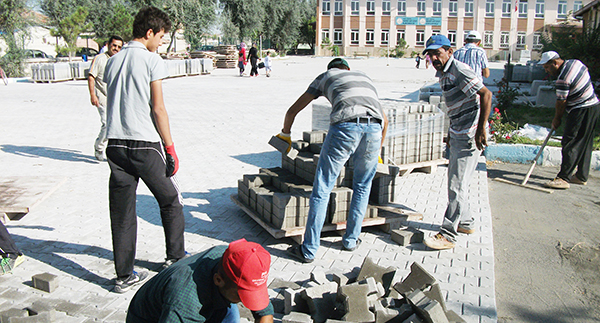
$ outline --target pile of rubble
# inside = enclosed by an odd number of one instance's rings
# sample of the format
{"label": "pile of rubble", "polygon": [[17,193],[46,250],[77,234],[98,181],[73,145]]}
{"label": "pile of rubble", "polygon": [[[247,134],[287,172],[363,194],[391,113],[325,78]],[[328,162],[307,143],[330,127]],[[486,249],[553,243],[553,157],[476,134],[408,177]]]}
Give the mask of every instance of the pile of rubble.
{"label": "pile of rubble", "polygon": [[[412,263],[410,274],[402,280],[399,269],[391,267],[381,267],[367,257],[360,268],[347,274],[336,273],[312,272],[310,281],[301,284],[274,280],[269,286],[273,294],[278,293],[271,299],[276,313],[283,314],[282,323],[321,323],[352,322],[399,323],[418,322],[441,323],[465,322],[458,314],[446,308],[443,294],[438,281],[417,263]],[[242,316],[251,320],[247,310],[242,310]]]}

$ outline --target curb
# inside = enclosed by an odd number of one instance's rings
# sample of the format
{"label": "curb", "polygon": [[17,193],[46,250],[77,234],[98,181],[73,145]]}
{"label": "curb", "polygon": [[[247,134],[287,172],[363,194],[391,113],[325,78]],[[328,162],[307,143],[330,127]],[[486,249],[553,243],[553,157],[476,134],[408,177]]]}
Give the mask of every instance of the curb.
{"label": "curb", "polygon": [[[540,146],[535,145],[517,144],[492,144],[485,148],[484,154],[487,160],[494,161],[499,161],[509,163],[529,164],[538,152]],[[561,152],[561,148],[557,147],[550,147],[546,146],[538,161],[538,165],[545,166],[560,166],[562,158]],[[591,161],[591,169],[596,170],[600,170],[600,151],[593,151]]]}

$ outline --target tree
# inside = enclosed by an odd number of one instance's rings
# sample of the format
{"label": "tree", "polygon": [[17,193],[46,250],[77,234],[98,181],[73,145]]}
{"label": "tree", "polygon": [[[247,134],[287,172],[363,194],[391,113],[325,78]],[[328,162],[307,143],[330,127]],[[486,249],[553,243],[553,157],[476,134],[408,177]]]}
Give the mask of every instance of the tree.
{"label": "tree", "polygon": [[19,76],[23,74],[23,64],[22,45],[17,39],[22,38],[22,34],[26,33],[26,27],[30,24],[27,15],[28,8],[25,0],[0,0],[0,37],[5,41],[8,46],[7,54],[0,58],[0,63],[8,76]]}
{"label": "tree", "polygon": [[101,44],[112,36],[115,35],[121,36],[124,40],[126,42],[132,39],[132,26],[135,14],[136,14],[136,8],[130,3],[123,0],[109,1],[97,0],[93,2],[88,18],[88,20],[92,23],[96,41]]}
{"label": "tree", "polygon": [[224,11],[228,14],[233,25],[237,27],[239,31],[239,40],[252,36],[253,33],[262,31],[263,23],[263,18],[266,14],[265,9],[265,4],[266,0],[221,0],[224,6]]}
{"label": "tree", "polygon": [[266,10],[269,14],[264,17],[262,32],[275,46],[277,50],[284,50],[286,47],[289,48],[297,43],[300,34],[301,16],[301,9],[300,2],[296,0],[269,0],[266,5]]}
{"label": "tree", "polygon": [[313,51],[316,41],[316,33],[315,29],[316,21],[316,10],[317,4],[316,0],[309,0],[303,2],[302,7],[302,20],[300,28],[300,36],[298,40],[298,44],[308,44]]}
{"label": "tree", "polygon": [[51,36],[59,36],[63,38],[67,46],[63,47],[57,45],[57,52],[68,53],[69,57],[69,61],[73,57],[77,47],[76,43],[78,38],[81,33],[92,28],[92,24],[87,22],[88,10],[82,6],[78,6],[72,14],[57,21],[56,27],[51,30]]}

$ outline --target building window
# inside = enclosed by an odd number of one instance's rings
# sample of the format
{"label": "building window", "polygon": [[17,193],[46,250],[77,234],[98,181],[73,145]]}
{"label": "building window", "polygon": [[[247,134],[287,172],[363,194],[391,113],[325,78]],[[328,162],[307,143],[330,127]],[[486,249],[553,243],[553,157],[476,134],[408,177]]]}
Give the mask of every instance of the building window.
{"label": "building window", "polygon": [[566,18],[567,16],[567,1],[565,0],[559,0],[558,7],[558,18]]}
{"label": "building window", "polygon": [[360,4],[359,1],[351,1],[351,15],[359,15]]}
{"label": "building window", "polygon": [[465,17],[473,17],[473,11],[474,5],[473,0],[465,0]]}
{"label": "building window", "polygon": [[575,12],[579,10],[583,7],[582,1],[576,0],[578,1],[574,1],[574,5],[573,12]]}
{"label": "building window", "polygon": [[417,16],[425,16],[426,4],[425,0],[418,0],[417,3]]}
{"label": "building window", "polygon": [[334,29],[333,36],[334,36],[333,43],[337,45],[341,45],[342,43],[343,32],[342,29]]}
{"label": "building window", "polygon": [[374,44],[374,30],[372,29],[367,29],[366,32],[366,44]]}
{"label": "building window", "polygon": [[389,1],[382,1],[382,15],[388,15],[388,17],[391,13],[391,2]]}
{"label": "building window", "polygon": [[416,33],[416,46],[424,46],[425,42],[425,31],[423,30],[417,30]]}
{"label": "building window", "polygon": [[449,30],[448,33],[448,39],[450,40],[451,46],[456,46],[456,31],[452,30]]}
{"label": "building window", "polygon": [[484,31],[483,42],[483,46],[487,48],[492,48],[493,46],[493,31]]}
{"label": "building window", "polygon": [[544,18],[545,4],[545,0],[536,0],[535,14],[535,18]]}
{"label": "building window", "polygon": [[334,15],[339,16],[343,15],[343,2],[341,1],[335,1],[334,4]]}
{"label": "building window", "polygon": [[442,8],[442,4],[441,0],[434,0],[433,3],[433,16],[441,16]]}
{"label": "building window", "polygon": [[357,29],[352,29],[351,32],[351,44],[356,45],[360,44],[359,43],[359,30]]}
{"label": "building window", "polygon": [[527,14],[528,6],[527,0],[520,0],[518,4],[518,12],[519,18],[527,18]]}
{"label": "building window", "polygon": [[397,4],[397,8],[398,12],[397,14],[400,16],[406,16],[406,0],[399,0]]}
{"label": "building window", "polygon": [[526,33],[524,32],[518,32],[517,35],[517,39],[516,48],[519,49],[525,49],[526,45]]}
{"label": "building window", "polygon": [[437,35],[441,34],[441,31],[439,30],[432,30],[432,35]]}
{"label": "building window", "polygon": [[330,15],[330,10],[331,12],[330,5],[331,4],[329,0],[323,0],[322,3],[322,15]]}
{"label": "building window", "polygon": [[532,46],[534,50],[538,50],[542,49],[543,44],[542,46],[541,40],[542,34],[538,32],[535,32],[533,35],[533,46]]}
{"label": "building window", "polygon": [[506,31],[502,31],[500,37],[500,48],[509,48],[509,35],[510,33]]}
{"label": "building window", "polygon": [[494,17],[495,4],[495,0],[486,0],[486,8],[485,17],[492,18]]}
{"label": "building window", "polygon": [[389,29],[382,29],[381,34],[381,44],[383,45],[387,45],[389,41]]}
{"label": "building window", "polygon": [[405,40],[405,30],[399,30],[397,31],[396,44],[400,44],[401,40]]}
{"label": "building window", "polygon": [[503,0],[502,5],[502,17],[505,18],[510,18],[511,16],[511,0]]}
{"label": "building window", "polygon": [[375,13],[375,1],[369,1],[369,0],[366,2],[367,8],[367,15],[374,15]]}
{"label": "building window", "polygon": [[329,39],[330,39],[329,33],[329,29],[322,29],[321,35],[321,39],[322,43],[327,42],[324,40]]}
{"label": "building window", "polygon": [[458,3],[457,0],[450,0],[449,3],[449,16],[457,16],[458,7]]}

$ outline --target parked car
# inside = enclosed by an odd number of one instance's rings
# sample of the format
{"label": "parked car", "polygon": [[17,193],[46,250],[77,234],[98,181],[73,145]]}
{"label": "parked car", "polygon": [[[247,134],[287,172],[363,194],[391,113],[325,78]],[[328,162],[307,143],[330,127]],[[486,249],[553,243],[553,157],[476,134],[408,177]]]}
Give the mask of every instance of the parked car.
{"label": "parked car", "polygon": [[[83,57],[84,54],[87,58],[92,58],[98,54],[99,53],[96,49],[92,48],[86,48],[80,47],[82,48],[78,48],[75,54],[76,57]],[[68,54],[63,54],[61,53],[56,56],[58,57],[68,57]]]}
{"label": "parked car", "polygon": [[54,57],[40,50],[34,49],[27,49],[24,51],[24,55],[26,59],[53,59]]}
{"label": "parked car", "polygon": [[201,47],[196,50],[201,51],[215,51],[214,47],[216,46],[210,45],[202,45]]}

